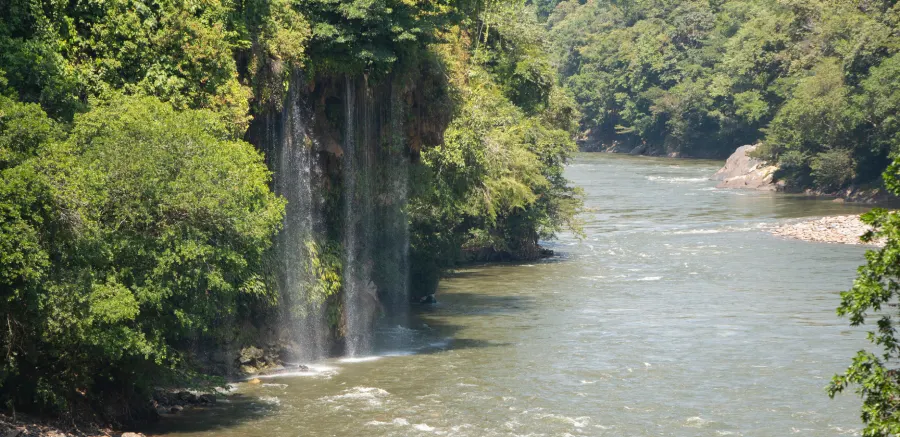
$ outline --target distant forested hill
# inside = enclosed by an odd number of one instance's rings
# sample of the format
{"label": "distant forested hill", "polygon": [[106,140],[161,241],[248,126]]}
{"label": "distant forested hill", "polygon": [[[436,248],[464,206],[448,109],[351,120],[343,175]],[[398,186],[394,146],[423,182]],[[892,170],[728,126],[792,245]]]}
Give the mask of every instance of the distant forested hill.
{"label": "distant forested hill", "polygon": [[682,156],[725,157],[740,145],[762,141],[761,156],[782,166],[782,178],[795,187],[814,187],[832,191],[851,184],[876,183],[900,144],[900,32],[900,5],[893,1],[752,0],[696,1],[649,0],[570,1],[539,4],[546,16],[556,62],[565,83],[582,108],[585,144],[594,147],[618,145],[622,151],[643,145],[645,153],[676,154]]}

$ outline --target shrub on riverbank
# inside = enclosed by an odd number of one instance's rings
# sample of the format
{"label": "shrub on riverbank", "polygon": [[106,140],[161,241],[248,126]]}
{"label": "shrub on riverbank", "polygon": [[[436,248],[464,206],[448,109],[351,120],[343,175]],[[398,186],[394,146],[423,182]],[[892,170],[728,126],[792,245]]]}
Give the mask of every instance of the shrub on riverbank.
{"label": "shrub on riverbank", "polygon": [[[199,331],[214,333],[242,299],[269,294],[261,277],[263,256],[280,224],[284,203],[268,189],[270,174],[252,145],[231,138],[226,126],[213,112],[176,110],[155,98],[116,97],[95,104],[92,110],[77,117],[65,141],[48,131],[19,154],[25,156],[3,169],[0,181],[0,239],[3,245],[0,311],[5,317],[0,343],[5,359],[0,370],[0,395],[13,405],[63,411],[80,402],[98,405],[112,395],[127,400],[176,368],[181,356],[178,346]],[[0,137],[9,138],[21,124],[53,125],[40,110],[4,98],[0,112]]]}
{"label": "shrub on riverbank", "polygon": [[[876,209],[862,216],[863,221],[874,229],[863,236],[865,242],[884,241],[883,248],[866,252],[866,264],[860,267],[852,289],[841,293],[841,303],[837,310],[838,315],[848,317],[852,326],[862,326],[868,321],[876,320],[867,336],[875,347],[876,351],[860,350],[844,373],[834,376],[827,391],[831,397],[853,386],[863,401],[861,417],[865,425],[862,435],[874,437],[886,437],[900,434],[900,365],[900,339],[897,335],[896,317],[900,292],[900,215],[883,209]],[[897,157],[884,174],[885,184],[892,193],[900,196],[900,157]]]}

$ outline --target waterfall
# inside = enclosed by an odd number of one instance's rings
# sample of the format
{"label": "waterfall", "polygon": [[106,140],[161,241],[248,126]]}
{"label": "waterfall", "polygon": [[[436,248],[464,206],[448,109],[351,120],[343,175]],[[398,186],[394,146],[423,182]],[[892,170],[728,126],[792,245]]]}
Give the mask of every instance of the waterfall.
{"label": "waterfall", "polygon": [[309,270],[310,261],[309,244],[317,241],[322,229],[319,203],[314,187],[318,178],[315,162],[316,146],[311,132],[312,114],[298,91],[299,79],[295,77],[290,84],[280,121],[280,129],[268,128],[279,135],[272,135],[276,149],[273,157],[275,174],[275,191],[287,200],[283,228],[279,234],[276,243],[278,285],[283,303],[285,321],[291,329],[286,329],[295,345],[293,358],[304,363],[324,358],[328,349],[328,331],[323,300],[314,294],[315,279]]}
{"label": "waterfall", "polygon": [[397,95],[391,89],[384,98],[390,105],[385,112],[389,128],[379,143],[378,156],[378,182],[376,183],[378,208],[376,221],[378,255],[375,262],[376,273],[375,282],[382,294],[386,315],[386,321],[390,327],[408,325],[409,295],[409,237],[408,220],[406,215],[409,171],[405,140],[402,123],[402,105]]}
{"label": "waterfall", "polygon": [[363,355],[371,352],[371,330],[379,304],[377,291],[371,279],[373,266],[372,251],[372,216],[373,204],[369,139],[370,130],[368,89],[364,86],[359,89],[349,76],[345,82],[345,120],[343,180],[344,186],[344,266],[343,273],[345,334],[347,354],[351,356]]}
{"label": "waterfall", "polygon": [[376,322],[381,315],[390,325],[406,325],[408,312],[409,236],[406,209],[408,174],[408,161],[403,140],[399,99],[395,95],[389,84],[371,88],[363,79],[360,87],[352,78],[346,78],[345,85],[344,185],[344,302],[344,312],[347,353],[352,357],[372,353],[372,338]]}
{"label": "waterfall", "polygon": [[[357,357],[374,352],[373,339],[376,325],[394,327],[407,325],[409,298],[409,233],[406,207],[409,178],[409,161],[403,128],[403,102],[389,80],[372,87],[365,78],[345,78],[342,88],[325,85],[308,94],[298,73],[291,80],[280,116],[265,118],[265,141],[269,144],[267,158],[274,173],[274,190],[287,200],[283,227],[276,240],[274,266],[283,311],[281,326],[293,346],[293,361],[308,362],[323,359],[333,350],[335,335],[344,335],[346,355]],[[343,252],[341,285],[343,304],[338,314],[335,301],[326,299],[312,266],[319,250],[337,239],[341,242]],[[313,106],[309,102],[322,102],[342,96],[344,112],[327,112],[325,107]],[[340,129],[342,133],[342,164],[338,165],[341,149],[335,140]],[[327,199],[334,199],[338,186],[343,203],[333,204]],[[388,346],[397,347],[399,343],[389,340]]]}

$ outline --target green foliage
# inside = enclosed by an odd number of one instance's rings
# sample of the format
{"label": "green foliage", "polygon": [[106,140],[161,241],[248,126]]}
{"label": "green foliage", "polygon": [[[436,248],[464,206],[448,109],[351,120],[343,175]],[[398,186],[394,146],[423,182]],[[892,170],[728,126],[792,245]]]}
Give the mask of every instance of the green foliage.
{"label": "green foliage", "polygon": [[[897,104],[897,54],[900,49],[900,36],[897,32],[900,8],[893,2],[860,3],[856,2],[733,0],[717,2],[631,2],[570,0],[557,5],[548,20],[554,57],[567,88],[573,93],[583,112],[581,127],[595,143],[648,144],[651,153],[677,153],[690,156],[727,156],[738,146],[763,141],[762,158],[780,162],[782,155],[795,152],[812,158],[790,171],[795,182],[829,190],[846,183],[863,183],[875,180],[889,163],[888,153],[898,145]],[[857,169],[837,179],[822,176],[822,165],[836,156],[814,158],[835,148],[848,151]],[[820,163],[819,177],[812,177],[812,164]]]}
{"label": "green foliage", "polygon": [[[580,114],[570,96],[556,84],[556,72],[545,53],[548,43],[532,8],[510,1],[450,0],[119,0],[79,2],[0,0],[0,211],[0,317],[0,354],[0,402],[59,412],[87,403],[96,408],[141,399],[141,392],[173,375],[197,375],[186,354],[192,342],[214,340],[233,334],[235,319],[244,322],[258,309],[276,301],[265,260],[284,211],[284,201],[272,194],[262,156],[243,140],[255,115],[268,117],[282,109],[289,86],[310,86],[320,93],[338,78],[363,76],[369,81],[395,79],[414,108],[405,121],[418,164],[409,209],[416,271],[433,281],[461,257],[533,258],[540,255],[538,240],[574,223],[581,198],[562,176],[562,168],[572,150]],[[328,322],[337,328],[343,318],[340,307],[342,246],[310,243],[307,247],[314,299],[328,303]],[[317,113],[331,114],[332,102],[312,102]],[[410,83],[405,71],[426,72],[421,83]],[[334,117],[312,130],[329,129]],[[552,3],[537,4],[546,13]]]}
{"label": "green foliage", "polygon": [[482,35],[468,46],[469,54],[461,56],[452,50],[467,41],[467,33],[437,48],[455,81],[453,95],[457,96],[457,111],[444,135],[444,143],[421,151],[422,165],[415,169],[409,208],[412,239],[413,276],[419,289],[426,293],[436,285],[437,275],[442,268],[451,267],[460,260],[532,259],[542,256],[538,241],[566,227],[578,229],[574,217],[581,204],[580,194],[568,185],[562,174],[563,166],[575,148],[572,138],[578,113],[569,97],[553,84],[552,73],[543,69],[547,61],[542,55],[543,40],[539,35],[536,21],[526,16],[527,9],[501,5],[485,13],[486,19],[477,25]]}
{"label": "green foliage", "polygon": [[316,61],[315,66],[320,71],[347,73],[369,72],[384,73],[390,71],[393,64],[404,55],[410,55],[425,43],[431,41],[438,29],[448,24],[452,18],[464,11],[454,8],[468,5],[448,0],[300,0],[295,3],[311,23],[311,41],[308,49],[310,57]]}
{"label": "green foliage", "polygon": [[337,243],[331,242],[325,245],[321,245],[311,241],[306,244],[308,256],[308,269],[311,276],[315,281],[310,294],[311,298],[317,302],[321,303],[340,292],[342,285],[342,249]]}
{"label": "green foliage", "polygon": [[70,119],[77,112],[87,110],[87,98],[111,89],[126,89],[130,92],[157,96],[179,108],[207,108],[217,110],[240,134],[247,127],[249,90],[238,79],[233,53],[243,45],[232,21],[236,15],[231,2],[215,0],[192,4],[182,0],[119,0],[68,5],[62,2],[43,3],[33,0],[9,0],[18,13],[0,19],[0,67],[6,70],[10,86],[16,90],[22,100],[40,103],[52,116]]}
{"label": "green foliage", "polygon": [[848,150],[842,149],[833,149],[818,154],[813,158],[810,164],[811,174],[815,181],[817,186],[827,190],[836,190],[844,187],[854,178],[855,164]]}
{"label": "green foliage", "polygon": [[[214,113],[202,111],[176,112],[171,106],[156,99],[117,96],[96,103],[93,110],[76,118],[72,131],[64,142],[46,138],[41,152],[3,171],[0,199],[4,251],[0,289],[0,307],[9,329],[0,334],[0,345],[9,358],[0,370],[0,394],[19,403],[60,407],[80,398],[97,403],[114,387],[140,389],[179,363],[179,343],[198,333],[210,331],[223,317],[236,310],[239,299],[269,293],[261,280],[262,258],[279,226],[284,204],[267,188],[270,177],[259,153],[246,143],[230,140],[228,129]],[[30,111],[30,124],[48,124],[42,113]]]}
{"label": "green foliage", "polygon": [[[846,371],[833,377],[827,393],[832,397],[851,386],[856,386],[856,392],[863,400],[861,419],[866,424],[862,434],[869,437],[884,437],[900,434],[900,379],[896,363],[900,356],[900,341],[897,337],[895,314],[900,293],[900,215],[883,209],[876,209],[862,216],[863,221],[874,228],[862,237],[865,242],[883,238],[887,243],[880,249],[866,251],[866,264],[860,267],[852,289],[841,294],[841,303],[837,310],[838,315],[848,317],[852,326],[859,326],[875,317],[876,323],[866,337],[879,350],[875,352],[864,350],[859,351]],[[885,184],[892,193],[900,196],[900,160],[895,159],[884,174]]]}

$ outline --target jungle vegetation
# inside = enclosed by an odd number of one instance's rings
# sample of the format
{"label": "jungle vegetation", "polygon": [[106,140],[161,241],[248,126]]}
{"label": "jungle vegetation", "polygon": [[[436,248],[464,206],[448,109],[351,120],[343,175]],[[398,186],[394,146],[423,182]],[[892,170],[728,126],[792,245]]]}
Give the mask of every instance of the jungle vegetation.
{"label": "jungle vegetation", "polygon": [[830,193],[851,185],[880,185],[880,175],[900,148],[900,128],[897,117],[900,104],[900,5],[894,1],[750,0],[685,1],[660,0],[600,0],[549,2],[541,2],[551,37],[554,63],[584,114],[580,124],[587,147],[618,146],[619,150],[693,157],[726,157],[741,145],[762,142],[759,156],[779,165],[782,170],[778,176],[794,188],[816,188]]}
{"label": "jungle vegetation", "polygon": [[431,76],[445,97],[417,121],[444,127],[443,140],[421,145],[412,170],[409,218],[416,272],[433,283],[445,269],[475,257],[532,258],[541,255],[536,242],[573,223],[581,199],[562,177],[562,167],[574,147],[578,111],[560,87],[548,55],[546,35],[532,8],[515,1],[445,0],[120,0],[100,1],[0,0],[0,155],[0,403],[3,407],[43,413],[94,417],[101,421],[142,419],[150,390],[157,385],[182,383],[199,375],[189,351],[199,340],[228,337],[258,307],[278,305],[278,294],[269,278],[267,261],[284,213],[285,200],[274,194],[261,143],[247,132],[259,115],[283,103],[293,76],[300,75],[311,81],[349,76],[386,77],[401,68],[428,66],[439,73]]}

